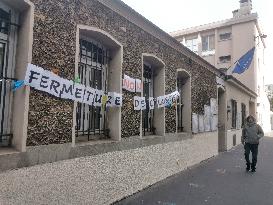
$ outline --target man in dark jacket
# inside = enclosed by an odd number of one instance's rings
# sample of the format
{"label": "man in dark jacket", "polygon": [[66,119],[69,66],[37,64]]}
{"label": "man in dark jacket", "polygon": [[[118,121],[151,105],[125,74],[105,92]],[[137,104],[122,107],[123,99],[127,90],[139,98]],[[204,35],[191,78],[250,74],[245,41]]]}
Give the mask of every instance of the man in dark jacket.
{"label": "man in dark jacket", "polygon": [[[244,152],[246,163],[246,171],[250,171],[250,167],[251,167],[251,171],[254,172],[256,171],[256,167],[258,151],[259,140],[264,136],[264,133],[260,125],[256,124],[256,121],[254,117],[250,115],[251,116],[248,116],[246,120],[246,124],[243,129],[242,132],[242,136],[241,140],[244,145],[245,153]],[[249,156],[251,150],[252,156],[252,163],[250,163]]]}

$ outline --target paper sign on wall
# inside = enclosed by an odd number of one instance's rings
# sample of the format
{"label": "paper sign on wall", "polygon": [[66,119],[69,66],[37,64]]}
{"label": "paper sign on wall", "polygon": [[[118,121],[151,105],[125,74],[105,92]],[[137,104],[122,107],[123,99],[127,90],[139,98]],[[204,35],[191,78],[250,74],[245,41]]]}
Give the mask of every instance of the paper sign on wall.
{"label": "paper sign on wall", "polygon": [[135,79],[132,78],[126,75],[124,75],[123,84],[123,89],[127,90],[131,92],[135,92],[136,91],[135,87],[136,89],[136,83]]}
{"label": "paper sign on wall", "polygon": [[[76,84],[70,80],[64,79],[49,71],[43,69],[37,66],[28,63],[25,79],[25,85],[28,85],[38,90],[43,91],[60,98],[69,99],[79,102],[84,103],[91,105],[98,106],[102,106],[102,99],[105,93],[101,90],[94,89],[79,83]],[[107,105],[111,106],[120,107],[122,106],[122,95],[114,92],[108,98]]]}
{"label": "paper sign on wall", "polygon": [[212,131],[211,130],[211,121],[210,123],[211,119],[211,110],[210,106],[206,105],[204,105],[204,128],[206,132]]}
{"label": "paper sign on wall", "polygon": [[204,132],[204,115],[198,115],[198,129],[200,133]]}
{"label": "paper sign on wall", "polygon": [[194,113],[192,115],[192,132],[196,134],[197,132],[198,134],[198,115]]}
{"label": "paper sign on wall", "polygon": [[149,100],[149,109],[152,110],[153,110],[155,106],[155,102],[153,97],[150,97]]}
{"label": "paper sign on wall", "polygon": [[134,110],[145,110],[146,108],[146,104],[145,97],[134,96]]}

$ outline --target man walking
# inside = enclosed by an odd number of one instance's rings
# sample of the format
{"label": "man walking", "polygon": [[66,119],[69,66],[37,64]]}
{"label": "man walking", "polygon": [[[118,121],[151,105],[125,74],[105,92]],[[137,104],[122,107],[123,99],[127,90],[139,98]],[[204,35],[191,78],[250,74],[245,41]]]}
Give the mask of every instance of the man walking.
{"label": "man walking", "polygon": [[[248,116],[246,120],[246,124],[243,129],[242,132],[242,136],[241,141],[244,146],[245,151],[244,156],[245,154],[246,166],[246,171],[250,171],[250,167],[251,169],[251,171],[254,172],[256,171],[256,167],[258,151],[259,140],[264,136],[264,133],[260,125],[256,124],[256,121],[254,117],[250,115],[251,116]],[[250,152],[251,150],[252,156],[252,162],[251,164],[249,158]]]}

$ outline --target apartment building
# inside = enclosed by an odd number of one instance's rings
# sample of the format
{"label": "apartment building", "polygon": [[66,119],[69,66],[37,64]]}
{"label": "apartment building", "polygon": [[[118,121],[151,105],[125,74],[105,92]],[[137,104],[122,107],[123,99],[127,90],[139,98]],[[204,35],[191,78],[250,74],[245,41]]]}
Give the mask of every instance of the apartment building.
{"label": "apartment building", "polygon": [[[256,116],[258,123],[264,128],[266,132],[269,131],[269,127],[270,119],[267,113],[269,113],[269,103],[264,91],[264,54],[266,46],[264,39],[266,36],[262,31],[259,25],[257,13],[252,13],[252,0],[240,0],[240,9],[233,11],[233,17],[229,19],[189,28],[170,33],[175,39],[216,67],[227,75],[225,83],[226,88],[225,93],[226,98],[227,124],[225,130],[226,135],[223,140],[219,135],[219,141],[225,140],[224,150],[233,146],[241,142],[234,142],[234,135],[239,141],[240,132],[244,122],[245,116],[249,114]],[[252,62],[247,70],[239,74],[233,72],[234,68],[238,62],[245,54],[250,52],[255,48]],[[235,83],[237,88],[239,91],[234,90]],[[231,82],[231,79],[237,83]],[[220,128],[222,123],[219,123]]]}

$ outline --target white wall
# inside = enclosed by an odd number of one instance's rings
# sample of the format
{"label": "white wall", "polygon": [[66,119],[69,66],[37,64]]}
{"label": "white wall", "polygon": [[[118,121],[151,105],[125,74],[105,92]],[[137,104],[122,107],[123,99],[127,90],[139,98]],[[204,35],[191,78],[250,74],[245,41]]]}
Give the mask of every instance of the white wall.
{"label": "white wall", "polygon": [[[80,158],[42,165],[6,172],[0,174],[1,179],[5,179],[0,184],[0,201],[4,204],[21,204],[22,202],[29,203],[36,201],[40,204],[97,204],[95,205],[109,204],[122,198],[137,192],[155,183],[213,156],[218,154],[218,132],[210,132],[195,135],[192,139],[155,145],[137,149],[124,151],[112,152],[100,155]],[[20,195],[14,194],[15,192],[20,193]]]}

